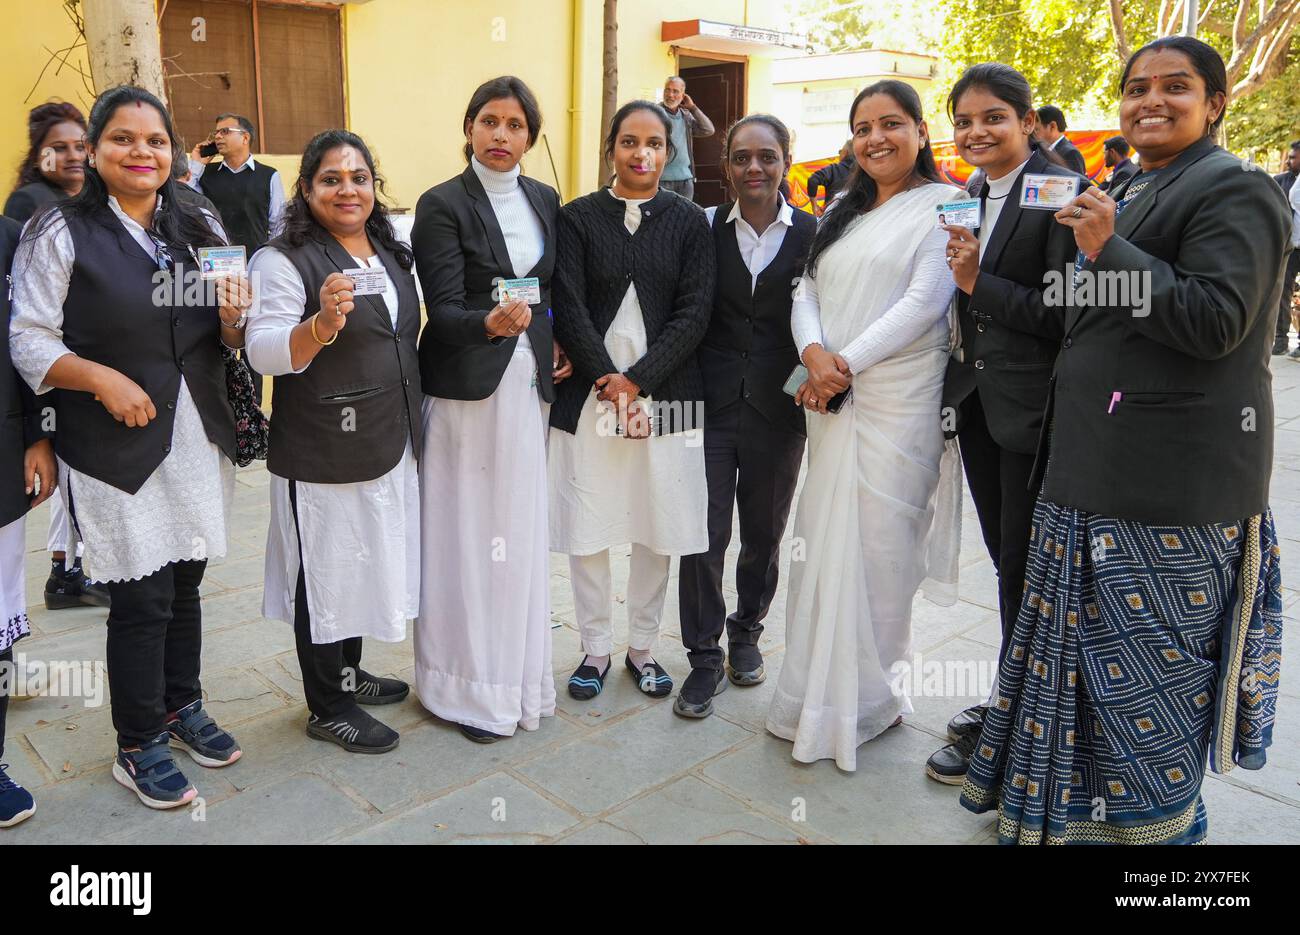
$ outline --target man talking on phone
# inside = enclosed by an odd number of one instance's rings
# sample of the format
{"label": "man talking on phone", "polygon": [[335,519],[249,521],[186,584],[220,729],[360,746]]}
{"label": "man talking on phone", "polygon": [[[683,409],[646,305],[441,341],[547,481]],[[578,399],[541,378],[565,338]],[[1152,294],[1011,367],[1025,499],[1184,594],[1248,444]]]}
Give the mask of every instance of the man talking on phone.
{"label": "man talking on phone", "polygon": [[665,83],[662,103],[672,122],[671,139],[674,152],[660,179],[660,187],[671,190],[693,201],[695,179],[693,153],[693,139],[697,137],[708,137],[714,134],[715,128],[707,116],[695,104],[687,93],[684,79],[679,76],[671,76]]}

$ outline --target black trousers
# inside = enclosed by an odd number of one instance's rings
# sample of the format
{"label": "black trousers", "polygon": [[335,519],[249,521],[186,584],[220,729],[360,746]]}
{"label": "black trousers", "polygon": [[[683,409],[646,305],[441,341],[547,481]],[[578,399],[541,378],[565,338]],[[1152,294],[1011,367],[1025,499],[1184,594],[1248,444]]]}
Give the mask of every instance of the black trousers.
{"label": "black trousers", "polygon": [[[362,637],[356,637],[329,643],[313,643],[302,556],[299,545],[300,567],[296,584],[294,632],[306,700],[310,712],[321,718],[330,718],[350,712],[356,705],[354,689],[360,677],[360,664],[362,652]],[[296,525],[297,521],[296,482],[289,481],[290,500]]]}
{"label": "black trousers", "polygon": [[1296,289],[1297,276],[1300,276],[1300,247],[1292,250],[1288,257],[1283,274],[1283,286],[1280,299],[1276,335],[1280,338],[1286,336],[1290,327],[1290,311],[1293,293]]}
{"label": "black trousers", "polygon": [[106,656],[113,722],[120,747],[133,747],[152,740],[165,731],[166,716],[201,698],[200,674],[201,656],[201,608],[199,588],[206,569],[206,561],[178,561],[138,580],[106,583],[112,601],[107,623]]}
{"label": "black trousers", "polygon": [[958,437],[965,473],[978,516],[985,544],[997,572],[1003,649],[1013,628],[1021,604],[1033,511],[1038,490],[1028,490],[1035,455],[1010,451],[999,445],[990,434],[977,390],[963,403],[962,424]]}
{"label": "black trousers", "polygon": [[[17,673],[11,673],[8,685],[4,691],[0,691],[0,760],[3,756],[5,737],[5,728],[9,698],[14,686],[14,680],[13,676]],[[13,659],[12,646],[0,653],[0,665],[12,663]]]}
{"label": "black trousers", "polygon": [[[725,625],[730,644],[758,644],[763,623],[778,584],[780,545],[796,488],[805,442],[802,436],[773,429],[755,410],[738,402],[718,412],[707,412],[704,440],[708,494],[709,551],[680,559],[679,598],[682,639],[692,668],[723,669],[724,655],[719,643]],[[736,569],[737,610],[728,617],[723,592],[724,559],[732,534],[733,503],[738,505],[741,546]]]}

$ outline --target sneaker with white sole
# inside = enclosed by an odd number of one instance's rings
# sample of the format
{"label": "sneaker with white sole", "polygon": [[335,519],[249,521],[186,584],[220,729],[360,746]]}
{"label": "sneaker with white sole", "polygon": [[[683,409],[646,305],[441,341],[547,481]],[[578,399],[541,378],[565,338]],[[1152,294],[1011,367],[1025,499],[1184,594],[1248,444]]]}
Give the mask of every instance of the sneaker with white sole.
{"label": "sneaker with white sole", "polygon": [[135,793],[143,804],[152,809],[170,809],[189,804],[197,795],[197,791],[176,766],[168,745],[169,734],[165,732],[153,740],[134,749],[119,749],[111,771],[115,780]]}
{"label": "sneaker with white sole", "polygon": [[240,759],[243,751],[233,737],[223,729],[204,711],[201,700],[197,700],[169,717],[167,723],[170,745],[186,751],[195,762],[205,767],[218,768],[230,765]]}
{"label": "sneaker with white sole", "polygon": [[0,764],[0,828],[8,828],[14,826],[31,817],[35,811],[35,803],[31,794],[7,775],[8,764]]}

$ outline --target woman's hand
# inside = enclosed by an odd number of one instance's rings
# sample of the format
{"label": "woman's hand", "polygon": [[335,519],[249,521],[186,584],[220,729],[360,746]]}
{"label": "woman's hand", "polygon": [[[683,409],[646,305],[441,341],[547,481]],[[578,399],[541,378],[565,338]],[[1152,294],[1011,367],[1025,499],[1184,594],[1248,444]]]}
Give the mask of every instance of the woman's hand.
{"label": "woman's hand", "polygon": [[338,272],[334,272],[325,278],[319,293],[320,307],[316,316],[316,331],[321,340],[328,341],[345,326],[347,316],[355,307],[353,290],[355,285],[351,279]]}
{"label": "woman's hand", "polygon": [[611,373],[598,378],[595,384],[597,391],[597,399],[617,405],[626,406],[640,395],[641,390],[638,385],[621,373]]}
{"label": "woman's hand", "polygon": [[553,380],[556,385],[573,374],[573,365],[558,342],[553,340]]}
{"label": "woman's hand", "polygon": [[957,288],[967,295],[972,294],[979,272],[979,239],[968,229],[959,225],[944,225],[942,229],[949,233],[949,239],[946,249],[946,259]]}
{"label": "woman's hand", "polygon": [[814,397],[818,397],[824,401],[848,389],[852,382],[852,373],[847,363],[841,355],[828,352],[819,344],[811,344],[804,350],[803,361],[809,373],[808,381]]}
{"label": "woman's hand", "polygon": [[226,276],[216,281],[216,293],[221,323],[231,328],[236,328],[240,317],[246,313],[253,300],[251,285],[247,277],[241,274],[236,276]]}
{"label": "woman's hand", "polygon": [[527,302],[522,299],[512,299],[498,304],[485,318],[485,327],[488,337],[514,337],[526,330],[531,321],[532,315],[531,309]]}
{"label": "woman's hand", "polygon": [[624,437],[631,439],[642,439],[650,437],[651,431],[651,423],[649,414],[644,405],[632,398],[626,405],[619,406],[618,415]]}
{"label": "woman's hand", "polygon": [[143,427],[157,416],[156,410],[149,396],[132,380],[116,370],[104,368],[104,373],[100,378],[94,394],[96,400],[101,402],[116,421],[124,423],[127,427]]}
{"label": "woman's hand", "polygon": [[31,501],[32,509],[40,505],[52,495],[57,485],[57,471],[52,442],[48,439],[41,439],[27,448],[24,459],[25,492],[30,497],[37,489],[36,481],[39,480],[39,492]]}
{"label": "woman's hand", "polygon": [[1056,221],[1073,229],[1077,247],[1089,259],[1095,259],[1115,232],[1116,202],[1095,186],[1089,185],[1084,192],[1055,214]]}

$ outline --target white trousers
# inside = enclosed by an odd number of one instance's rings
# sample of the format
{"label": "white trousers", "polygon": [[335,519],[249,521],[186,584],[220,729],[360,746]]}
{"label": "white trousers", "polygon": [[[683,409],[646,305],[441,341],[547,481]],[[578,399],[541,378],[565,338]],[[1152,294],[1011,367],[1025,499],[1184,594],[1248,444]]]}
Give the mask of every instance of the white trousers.
{"label": "white trousers", "polygon": [[71,552],[75,550],[75,557],[81,557],[83,550],[83,545],[78,539],[73,547],[72,542],[75,537],[75,532],[71,528],[68,514],[62,496],[54,496],[48,501],[50,505],[50,520],[47,541],[47,551],[52,552]]}
{"label": "white trousers", "polygon": [[[575,612],[584,653],[594,656],[610,656],[613,648],[613,586],[609,550],[592,554],[570,556],[571,578],[574,592]],[[650,651],[654,648],[666,595],[672,556],[658,554],[640,545],[632,545],[626,604],[629,628],[628,648],[640,651]]]}

